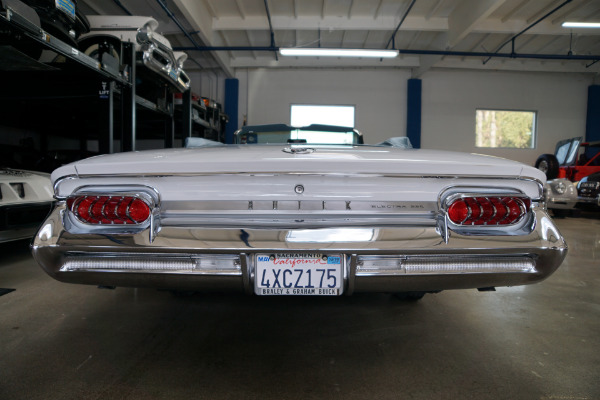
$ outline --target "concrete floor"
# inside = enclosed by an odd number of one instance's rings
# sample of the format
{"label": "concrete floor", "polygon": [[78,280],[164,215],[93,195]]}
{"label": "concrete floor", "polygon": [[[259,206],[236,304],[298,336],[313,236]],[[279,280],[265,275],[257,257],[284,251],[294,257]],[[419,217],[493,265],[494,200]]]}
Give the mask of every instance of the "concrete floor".
{"label": "concrete floor", "polygon": [[336,298],[264,298],[239,295],[197,295],[183,298],[155,290],[122,288],[103,290],[90,286],[62,284],[49,278],[32,260],[25,241],[0,245],[0,288],[15,288],[13,292],[0,297],[0,399],[310,399],[600,399],[600,216],[592,214],[586,218],[565,218],[557,221],[571,248],[565,264],[545,282],[527,287],[499,288],[496,292],[448,291],[426,297],[418,303],[406,303],[388,295],[359,295]]}

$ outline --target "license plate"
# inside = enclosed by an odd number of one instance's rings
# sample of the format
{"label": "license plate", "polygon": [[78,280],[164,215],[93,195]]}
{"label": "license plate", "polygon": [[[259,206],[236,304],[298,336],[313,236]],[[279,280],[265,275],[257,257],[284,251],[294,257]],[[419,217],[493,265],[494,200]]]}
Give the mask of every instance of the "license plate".
{"label": "license plate", "polygon": [[343,292],[342,257],[338,255],[308,254],[258,254],[256,258],[255,281],[255,294],[260,295],[311,295],[334,296],[339,295]]}
{"label": "license plate", "polygon": [[55,0],[55,7],[66,14],[74,20],[75,20],[75,16],[76,8],[74,2],[71,0]]}

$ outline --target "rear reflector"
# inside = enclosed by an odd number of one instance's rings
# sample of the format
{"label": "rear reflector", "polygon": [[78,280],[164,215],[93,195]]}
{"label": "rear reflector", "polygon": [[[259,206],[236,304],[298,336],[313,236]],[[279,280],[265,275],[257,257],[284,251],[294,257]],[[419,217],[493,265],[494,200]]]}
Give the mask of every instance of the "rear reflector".
{"label": "rear reflector", "polygon": [[481,225],[490,226],[509,225],[517,223],[526,215],[530,208],[531,203],[530,198],[505,196],[482,196],[480,197],[461,197],[454,200],[448,205],[448,216],[451,222],[458,225],[476,226]]}
{"label": "rear reflector", "polygon": [[145,222],[150,217],[151,211],[150,206],[143,200],[134,196],[110,196],[81,195],[68,198],[67,203],[68,209],[81,221],[85,223],[99,225],[107,225],[122,224],[126,225],[141,224]]}

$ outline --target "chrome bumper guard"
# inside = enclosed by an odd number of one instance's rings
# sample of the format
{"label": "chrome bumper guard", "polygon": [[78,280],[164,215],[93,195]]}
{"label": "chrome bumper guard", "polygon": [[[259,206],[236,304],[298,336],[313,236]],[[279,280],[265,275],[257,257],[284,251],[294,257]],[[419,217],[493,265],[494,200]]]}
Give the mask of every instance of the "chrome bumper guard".
{"label": "chrome bumper guard", "polygon": [[533,208],[534,228],[530,234],[513,236],[474,236],[452,233],[444,240],[439,228],[432,226],[381,226],[372,228],[374,234],[363,240],[347,240],[340,238],[328,241],[314,240],[325,228],[310,229],[315,237],[302,240],[291,234],[294,229],[247,227],[182,227],[164,226],[152,240],[147,232],[124,235],[98,234],[71,234],[63,229],[63,208],[56,207],[36,236],[32,247],[35,258],[50,276],[65,282],[116,286],[147,287],[207,291],[244,291],[249,294],[254,292],[254,270],[256,254],[317,252],[342,255],[344,272],[344,293],[369,292],[433,291],[437,290],[530,284],[543,280],[556,270],[566,255],[567,246],[553,222],[542,208]]}
{"label": "chrome bumper guard", "polygon": [[141,49],[142,53],[141,60],[144,66],[160,75],[170,83],[176,87],[179,91],[183,92],[189,89],[189,77],[182,71],[177,70],[173,55],[171,51],[162,48],[153,44],[146,44]]}

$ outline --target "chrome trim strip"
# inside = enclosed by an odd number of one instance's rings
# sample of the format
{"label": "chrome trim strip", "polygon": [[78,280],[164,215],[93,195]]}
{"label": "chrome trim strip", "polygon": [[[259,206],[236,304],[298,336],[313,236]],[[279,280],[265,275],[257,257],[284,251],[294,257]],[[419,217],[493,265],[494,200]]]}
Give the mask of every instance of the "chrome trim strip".
{"label": "chrome trim strip", "polygon": [[[539,198],[530,199],[535,202],[543,199],[543,182],[535,178],[522,176],[517,177],[497,176],[465,175],[430,175],[408,174],[374,174],[354,173],[350,174],[342,173],[318,173],[296,172],[286,172],[254,173],[240,172],[236,173],[228,172],[214,172],[212,173],[176,173],[154,174],[120,174],[116,176],[120,178],[156,178],[179,177],[192,177],[222,175],[245,176],[278,176],[282,175],[287,176],[335,176],[358,177],[378,177],[401,178],[443,179],[463,179],[496,180],[507,181],[514,180],[532,182],[537,183],[539,187]],[[54,184],[55,197],[58,199],[65,198],[58,195],[60,182],[71,179],[104,178],[116,178],[115,175],[89,174],[78,174],[76,175],[68,175],[58,178]],[[449,185],[441,190],[440,193],[455,186]]]}
{"label": "chrome trim strip", "polygon": [[326,214],[332,214],[341,212],[345,215],[362,213],[367,214],[429,215],[438,211],[438,207],[435,201],[400,201],[328,200],[280,200],[274,201],[253,199],[251,200],[224,200],[220,201],[208,200],[186,201],[169,201],[163,203],[163,208],[170,211],[168,216],[205,215],[240,213],[245,216],[265,214],[270,215],[309,213],[313,215]]}

